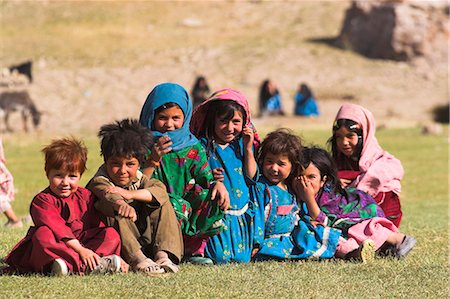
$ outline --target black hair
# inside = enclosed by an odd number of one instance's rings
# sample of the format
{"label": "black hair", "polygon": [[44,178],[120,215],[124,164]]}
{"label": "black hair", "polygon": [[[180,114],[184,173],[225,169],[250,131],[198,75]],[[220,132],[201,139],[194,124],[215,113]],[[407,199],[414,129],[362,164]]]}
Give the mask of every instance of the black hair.
{"label": "black hair", "polygon": [[264,159],[267,155],[269,153],[276,155],[286,155],[293,166],[291,172],[286,182],[290,183],[291,179],[301,174],[302,170],[302,166],[303,160],[302,151],[303,147],[301,138],[293,133],[290,129],[282,128],[268,134],[263,141],[260,146],[258,150],[257,158],[258,166],[262,169],[263,167]]}
{"label": "black hair", "polygon": [[306,83],[302,83],[299,88],[299,93],[303,94],[301,95],[303,96],[300,104],[302,104],[302,105],[308,100],[312,97],[313,97],[313,94],[311,90]]}
{"label": "black hair", "polygon": [[276,90],[272,93],[268,90],[270,89],[268,88],[271,81],[270,79],[265,79],[261,85],[259,93],[259,113],[261,113],[264,111],[268,101],[271,97],[279,93],[278,89],[274,89]]}
{"label": "black hair", "polygon": [[316,168],[317,167],[320,172],[321,178],[320,176],[321,181],[325,175],[326,177],[326,183],[330,182],[334,191],[338,193],[342,193],[342,187],[338,175],[336,166],[333,159],[327,151],[321,148],[316,146],[302,148],[302,153],[303,159],[302,166],[305,170],[312,162]]}
{"label": "black hair", "polygon": [[332,136],[328,140],[327,142],[331,149],[332,156],[336,161],[341,155],[337,147],[336,140],[336,131],[343,127],[352,132],[356,133],[358,137],[358,142],[356,151],[355,155],[359,158],[362,150],[363,142],[362,129],[360,125],[356,122],[352,120],[348,119],[338,119],[333,126],[333,132]]}
{"label": "black hair", "polygon": [[198,76],[191,91],[191,95],[193,103],[194,108],[196,107],[207,99],[210,93],[210,89],[205,77],[203,76]]}
{"label": "black hair", "polygon": [[149,150],[153,144],[153,138],[151,130],[139,124],[138,119],[126,119],[102,126],[97,135],[101,140],[101,154],[104,158],[105,161],[112,157],[128,157],[126,158],[135,157],[140,163],[144,162]]}
{"label": "black hair", "polygon": [[155,109],[154,116],[155,116],[162,111],[169,108],[176,107],[180,108],[182,110],[180,106],[177,103],[173,102],[168,102],[164,104]]}

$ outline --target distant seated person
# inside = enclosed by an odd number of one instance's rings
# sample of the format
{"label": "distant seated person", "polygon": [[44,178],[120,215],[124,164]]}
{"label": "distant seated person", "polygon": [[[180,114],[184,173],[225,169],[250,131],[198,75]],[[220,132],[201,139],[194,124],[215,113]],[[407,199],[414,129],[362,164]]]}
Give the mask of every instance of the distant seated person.
{"label": "distant seated person", "polygon": [[284,112],[281,106],[281,97],[279,92],[275,84],[272,80],[266,79],[262,84],[260,89],[259,98],[259,116],[266,115],[284,115]]}
{"label": "distant seated person", "polygon": [[320,115],[316,101],[312,92],[306,84],[302,83],[294,97],[295,103],[295,112],[294,110],[295,115],[304,116],[315,117]]}
{"label": "distant seated person", "polygon": [[193,108],[195,108],[208,98],[210,94],[210,89],[204,76],[198,76],[192,89],[191,94],[193,101]]}

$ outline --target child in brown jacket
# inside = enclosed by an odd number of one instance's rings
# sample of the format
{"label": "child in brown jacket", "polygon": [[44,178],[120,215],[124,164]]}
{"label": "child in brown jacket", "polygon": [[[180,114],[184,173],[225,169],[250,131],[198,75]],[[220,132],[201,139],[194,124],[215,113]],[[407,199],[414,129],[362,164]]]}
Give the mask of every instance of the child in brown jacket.
{"label": "child in brown jacket", "polygon": [[114,226],[120,235],[122,243],[122,256],[125,261],[130,264],[132,270],[152,275],[167,272],[179,272],[178,264],[182,258],[183,246],[181,233],[174,210],[171,204],[164,184],[157,180],[148,178],[139,169],[140,165],[144,160],[148,151],[148,146],[153,143],[153,138],[150,130],[140,125],[137,120],[127,119],[102,126],[98,134],[101,140],[101,152],[105,162],[86,186],[98,198],[95,207],[106,216],[108,225]]}

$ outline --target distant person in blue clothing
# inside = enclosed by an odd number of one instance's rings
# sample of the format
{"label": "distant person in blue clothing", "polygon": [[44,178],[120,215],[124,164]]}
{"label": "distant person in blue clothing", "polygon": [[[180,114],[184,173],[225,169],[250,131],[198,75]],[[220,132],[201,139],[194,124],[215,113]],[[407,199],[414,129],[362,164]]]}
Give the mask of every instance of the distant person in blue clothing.
{"label": "distant person in blue clothing", "polygon": [[295,103],[295,112],[294,110],[295,115],[304,116],[315,117],[320,115],[316,101],[312,92],[308,86],[304,83],[300,84],[300,85],[298,90],[294,97]]}
{"label": "distant person in blue clothing", "polygon": [[272,80],[266,79],[262,84],[260,89],[259,98],[259,116],[268,115],[285,115],[281,105],[281,96],[275,84]]}

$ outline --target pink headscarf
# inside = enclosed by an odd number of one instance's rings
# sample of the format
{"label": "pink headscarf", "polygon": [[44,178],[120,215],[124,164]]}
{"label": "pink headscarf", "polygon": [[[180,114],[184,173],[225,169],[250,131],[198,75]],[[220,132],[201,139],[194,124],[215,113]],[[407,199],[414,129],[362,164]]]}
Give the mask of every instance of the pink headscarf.
{"label": "pink headscarf", "polygon": [[205,137],[205,132],[206,128],[205,126],[206,116],[208,112],[210,103],[214,101],[226,100],[233,101],[242,106],[245,112],[246,116],[247,125],[254,130],[254,141],[255,149],[260,145],[260,139],[253,124],[251,123],[250,112],[247,99],[242,93],[236,90],[226,88],[217,91],[213,93],[210,97],[201,104],[194,110],[190,124],[190,129],[193,134],[198,137]]}
{"label": "pink headscarf", "polygon": [[380,192],[387,192],[392,191],[398,194],[402,191],[400,181],[403,177],[404,171],[400,161],[386,151],[381,148],[375,136],[376,125],[373,115],[370,111],[361,106],[347,103],[342,105],[337,114],[335,120],[342,119],[349,119],[354,121],[361,125],[363,137],[363,146],[359,160],[359,167],[360,173],[350,186],[355,187],[368,193],[374,197]]}

